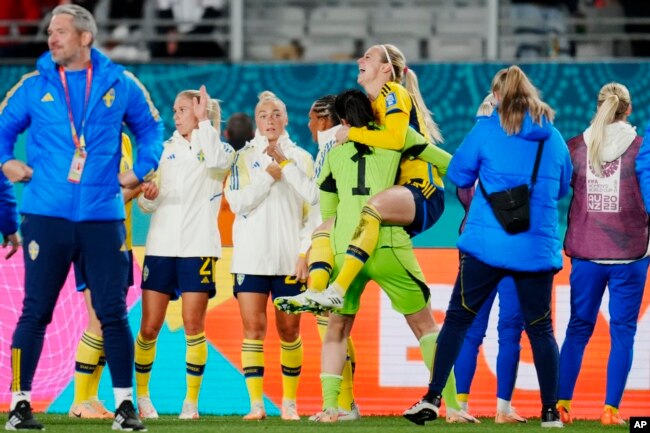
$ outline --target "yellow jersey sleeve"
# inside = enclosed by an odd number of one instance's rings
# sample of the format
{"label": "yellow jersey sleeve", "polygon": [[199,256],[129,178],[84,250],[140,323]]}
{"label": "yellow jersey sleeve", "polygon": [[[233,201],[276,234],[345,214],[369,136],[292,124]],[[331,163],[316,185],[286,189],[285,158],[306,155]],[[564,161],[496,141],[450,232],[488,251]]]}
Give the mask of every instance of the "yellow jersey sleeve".
{"label": "yellow jersey sleeve", "polygon": [[372,103],[376,124],[386,127],[382,130],[369,130],[365,127],[360,128],[356,127],[351,128],[348,135],[350,140],[358,142],[369,146],[393,150],[400,150],[403,148],[410,121],[410,115],[414,107],[413,106],[410,96],[404,87],[396,83],[390,82],[383,86],[377,98]]}

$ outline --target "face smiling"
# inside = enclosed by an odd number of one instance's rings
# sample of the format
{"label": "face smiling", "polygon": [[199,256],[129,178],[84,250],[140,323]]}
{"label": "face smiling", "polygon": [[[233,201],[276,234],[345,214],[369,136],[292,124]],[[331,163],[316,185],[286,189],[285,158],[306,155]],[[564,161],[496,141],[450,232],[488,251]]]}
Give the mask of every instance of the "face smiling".
{"label": "face smiling", "polygon": [[84,67],[87,60],[85,57],[92,37],[89,32],[78,32],[74,25],[74,18],[68,14],[59,14],[52,17],[48,29],[48,46],[50,50],[53,61],[59,65],[68,68]]}

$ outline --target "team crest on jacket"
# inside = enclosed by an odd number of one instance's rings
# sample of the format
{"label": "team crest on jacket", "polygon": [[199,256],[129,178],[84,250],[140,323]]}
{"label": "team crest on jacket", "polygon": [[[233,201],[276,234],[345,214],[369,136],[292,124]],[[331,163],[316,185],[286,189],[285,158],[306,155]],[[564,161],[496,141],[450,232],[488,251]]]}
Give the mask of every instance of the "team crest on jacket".
{"label": "team crest on jacket", "polygon": [[28,252],[31,259],[33,261],[37,259],[40,250],[40,246],[39,245],[36,241],[33,240],[29,243],[28,248]]}
{"label": "team crest on jacket", "polygon": [[143,281],[146,281],[148,279],[149,273],[149,269],[147,265],[145,265],[143,269],[142,275],[143,279]]}
{"label": "team crest on jacket", "polygon": [[243,283],[245,278],[245,274],[237,274],[236,277],[237,283],[240,287]]}
{"label": "team crest on jacket", "polygon": [[104,102],[106,107],[109,108],[112,106],[115,99],[115,91],[113,87],[106,92],[102,98]]}

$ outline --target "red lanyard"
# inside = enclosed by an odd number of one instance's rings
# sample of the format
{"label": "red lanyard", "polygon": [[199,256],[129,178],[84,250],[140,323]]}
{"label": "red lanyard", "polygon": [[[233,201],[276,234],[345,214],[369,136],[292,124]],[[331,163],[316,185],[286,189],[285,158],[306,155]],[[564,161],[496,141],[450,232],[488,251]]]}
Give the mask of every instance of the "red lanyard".
{"label": "red lanyard", "polygon": [[85,123],[86,111],[89,99],[92,80],[92,64],[86,68],[86,87],[84,104],[80,129],[80,134],[78,135],[75,127],[70,98],[65,72],[63,67],[59,66],[59,73],[65,93],[69,119],[72,133],[72,138],[76,149],[85,149],[85,142],[83,134],[83,131]]}

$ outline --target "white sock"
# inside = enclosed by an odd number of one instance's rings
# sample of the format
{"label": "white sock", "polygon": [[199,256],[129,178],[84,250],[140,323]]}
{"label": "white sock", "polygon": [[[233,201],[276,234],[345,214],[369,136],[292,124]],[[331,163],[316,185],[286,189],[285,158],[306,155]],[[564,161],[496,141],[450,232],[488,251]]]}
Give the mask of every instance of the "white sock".
{"label": "white sock", "polygon": [[510,401],[499,398],[497,398],[497,411],[505,414],[509,414],[511,411],[511,403]]}
{"label": "white sock", "polygon": [[462,411],[468,412],[468,402],[458,402],[459,405]]}
{"label": "white sock", "polygon": [[121,403],[127,400],[133,402],[133,387],[127,388],[113,388],[114,391],[115,405],[116,410],[121,404]]}
{"label": "white sock", "polygon": [[12,396],[10,406],[10,410],[14,410],[18,402],[22,401],[26,401],[31,402],[31,391],[19,391],[17,392],[12,392]]}

